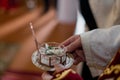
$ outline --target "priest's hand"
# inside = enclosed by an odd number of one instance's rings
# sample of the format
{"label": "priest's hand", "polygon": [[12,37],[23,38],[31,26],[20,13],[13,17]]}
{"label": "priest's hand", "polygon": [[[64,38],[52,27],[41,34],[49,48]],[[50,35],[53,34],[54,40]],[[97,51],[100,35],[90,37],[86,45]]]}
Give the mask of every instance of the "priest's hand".
{"label": "priest's hand", "polygon": [[79,63],[79,62],[83,62],[86,61],[84,53],[82,46],[81,39],[80,35],[74,35],[72,36],[60,44],[63,45],[66,47],[68,53],[71,53],[73,56],[75,61],[74,62],[75,65]]}

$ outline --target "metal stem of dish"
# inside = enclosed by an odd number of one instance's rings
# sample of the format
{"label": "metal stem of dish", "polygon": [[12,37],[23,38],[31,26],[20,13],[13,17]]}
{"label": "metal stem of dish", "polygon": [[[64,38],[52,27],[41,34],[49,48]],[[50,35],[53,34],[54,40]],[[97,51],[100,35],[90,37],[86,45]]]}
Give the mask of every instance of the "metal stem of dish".
{"label": "metal stem of dish", "polygon": [[[32,23],[30,21],[30,27],[32,32],[32,36],[33,35],[36,46],[38,53],[40,53],[39,48],[39,44],[35,35],[35,34]],[[41,58],[41,54],[40,57]],[[42,59],[40,59],[40,60],[41,60]]]}

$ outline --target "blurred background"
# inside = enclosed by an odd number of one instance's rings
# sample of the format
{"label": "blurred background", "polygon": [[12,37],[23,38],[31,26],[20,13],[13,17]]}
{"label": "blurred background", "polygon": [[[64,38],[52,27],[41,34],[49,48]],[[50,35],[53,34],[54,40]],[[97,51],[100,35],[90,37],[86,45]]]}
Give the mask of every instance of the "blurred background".
{"label": "blurred background", "polygon": [[[77,34],[84,33],[85,31],[92,30],[98,28],[104,28],[109,27],[115,25],[119,25],[120,23],[120,19],[119,21],[120,15],[120,0],[0,0],[0,79],[3,80],[41,80],[41,75],[43,71],[32,64],[31,57],[36,48],[35,44],[30,27],[30,22],[32,22],[36,37],[39,42],[39,43],[48,42],[59,42],[59,43],[65,40],[71,36]],[[77,66],[72,66],[72,68],[78,72],[84,79],[85,80],[93,80],[89,70],[87,67],[86,63],[81,63]]]}
{"label": "blurred background", "polygon": [[[78,34],[77,30],[79,30],[79,27],[76,28],[77,15],[77,11],[79,14],[78,4],[80,3],[76,0],[75,1],[73,0],[0,0],[0,76],[2,80],[36,80],[40,80],[40,75],[42,74],[43,70],[39,69],[32,64],[31,58],[32,54],[36,49],[35,43],[30,29],[29,23],[32,22],[36,34],[37,40],[38,38],[39,43],[48,42],[59,42],[59,43],[65,40],[74,34]],[[85,23],[81,15],[79,15],[80,19],[79,25],[83,26],[82,30],[80,29],[83,33],[84,31],[84,23]],[[76,71],[78,69],[73,66],[73,67]]]}

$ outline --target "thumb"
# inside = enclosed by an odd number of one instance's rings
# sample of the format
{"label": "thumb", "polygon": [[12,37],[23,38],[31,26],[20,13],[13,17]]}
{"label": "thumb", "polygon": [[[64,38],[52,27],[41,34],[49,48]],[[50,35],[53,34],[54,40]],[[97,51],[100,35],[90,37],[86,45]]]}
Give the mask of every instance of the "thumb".
{"label": "thumb", "polygon": [[55,64],[54,66],[57,73],[65,69],[65,67],[61,64]]}

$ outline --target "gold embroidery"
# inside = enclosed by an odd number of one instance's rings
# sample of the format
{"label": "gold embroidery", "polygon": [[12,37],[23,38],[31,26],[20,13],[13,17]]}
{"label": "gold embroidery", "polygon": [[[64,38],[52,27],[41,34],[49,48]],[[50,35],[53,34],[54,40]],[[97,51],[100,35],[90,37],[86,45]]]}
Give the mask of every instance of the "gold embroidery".
{"label": "gold embroidery", "polygon": [[112,73],[113,72],[115,73],[113,74],[118,74],[120,71],[120,64],[116,65],[114,65],[113,67],[113,64],[110,68],[106,68],[103,74],[104,75],[108,75]]}
{"label": "gold embroidery", "polygon": [[56,74],[56,77],[59,77],[60,75],[61,74]]}
{"label": "gold embroidery", "polygon": [[[65,70],[65,71],[60,74],[62,75],[57,74],[56,77],[58,78],[52,79],[55,80],[60,80],[64,78],[66,76],[67,76],[68,73],[71,72],[75,74],[76,72],[71,69],[67,69],[69,70]],[[59,77],[57,77],[57,76],[58,76]]]}

